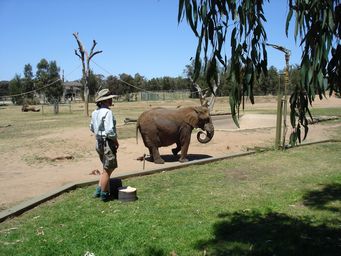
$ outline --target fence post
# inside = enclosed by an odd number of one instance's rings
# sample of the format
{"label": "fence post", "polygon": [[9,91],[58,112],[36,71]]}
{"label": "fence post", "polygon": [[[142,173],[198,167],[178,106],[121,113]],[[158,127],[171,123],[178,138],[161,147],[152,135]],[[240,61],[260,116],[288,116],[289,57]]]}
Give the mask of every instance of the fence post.
{"label": "fence post", "polygon": [[282,115],[282,106],[283,104],[282,97],[281,93],[279,93],[277,99],[277,111],[276,128],[275,146],[276,151],[278,149],[279,149],[281,137],[281,133]]}

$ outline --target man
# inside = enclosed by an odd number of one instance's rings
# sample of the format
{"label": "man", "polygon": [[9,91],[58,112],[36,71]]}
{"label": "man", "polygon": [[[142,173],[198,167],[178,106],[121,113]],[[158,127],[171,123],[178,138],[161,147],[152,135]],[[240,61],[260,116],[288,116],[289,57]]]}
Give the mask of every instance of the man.
{"label": "man", "polygon": [[100,197],[102,201],[109,201],[109,183],[111,174],[116,167],[117,169],[117,160],[116,155],[119,144],[117,139],[116,126],[116,121],[110,108],[112,105],[112,99],[115,95],[111,95],[109,89],[101,89],[96,96],[95,102],[96,102],[98,108],[94,111],[92,113],[90,126],[90,130],[96,135],[96,150],[103,165],[103,170],[100,177],[98,185],[96,188],[95,197]]}

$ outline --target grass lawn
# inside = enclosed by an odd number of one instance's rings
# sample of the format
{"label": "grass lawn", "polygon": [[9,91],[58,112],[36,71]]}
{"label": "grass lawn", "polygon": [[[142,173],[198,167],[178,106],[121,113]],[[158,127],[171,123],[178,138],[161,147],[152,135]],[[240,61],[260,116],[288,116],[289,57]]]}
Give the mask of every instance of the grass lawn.
{"label": "grass lawn", "polygon": [[84,255],[87,251],[99,255],[337,255],[341,254],[341,157],[341,143],[327,143],[301,147],[284,151],[269,151],[241,158],[236,158],[204,165],[194,166],[148,176],[132,178],[123,181],[124,185],[129,185],[137,188],[139,200],[125,204],[119,201],[112,201],[105,203],[93,198],[94,186],[79,189],[62,195],[18,217],[6,221],[0,224],[0,255]]}

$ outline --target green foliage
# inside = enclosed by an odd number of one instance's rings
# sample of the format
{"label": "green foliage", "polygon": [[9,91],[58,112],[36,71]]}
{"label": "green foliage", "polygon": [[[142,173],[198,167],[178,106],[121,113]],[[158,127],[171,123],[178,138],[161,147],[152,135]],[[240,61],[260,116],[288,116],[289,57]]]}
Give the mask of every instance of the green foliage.
{"label": "green foliage", "polygon": [[[265,45],[266,35],[263,24],[266,20],[263,10],[264,1],[245,0],[241,1],[229,0],[220,1],[210,0],[179,0],[178,23],[185,17],[194,34],[198,39],[198,43],[195,56],[195,66],[193,72],[194,80],[198,79],[202,65],[205,71],[208,85],[212,89],[211,81],[217,79],[218,67],[218,62],[227,70],[227,58],[223,51],[225,42],[229,39],[231,47],[231,67],[229,71],[229,80],[232,85],[229,92],[231,112],[236,123],[238,110],[245,93],[253,104],[255,80],[263,73],[267,76],[267,53]],[[291,20],[295,16],[295,29],[294,35],[296,39],[300,35],[300,43],[303,47],[302,59],[300,73],[301,83],[297,86],[296,80],[291,101],[291,119],[293,128],[299,133],[303,125],[305,132],[309,131],[306,124],[306,115],[309,115],[309,107],[317,93],[321,99],[328,88],[330,93],[341,91],[341,76],[340,72],[341,66],[341,47],[340,43],[341,27],[341,8],[339,0],[288,0],[289,10],[286,23],[286,34]],[[298,133],[293,137],[299,139]],[[229,33],[230,39],[226,38]]]}
{"label": "green foliage", "polygon": [[23,97],[24,96],[20,95],[23,91],[23,84],[21,78],[17,73],[14,78],[10,81],[9,86],[9,91],[11,95],[15,95],[13,96],[12,97],[12,102],[17,105],[21,105],[23,102]]}
{"label": "green foliage", "polygon": [[299,88],[301,84],[301,77],[299,64],[298,66],[297,64],[292,66],[291,67],[289,71],[290,82],[289,86],[288,90],[289,89],[288,93],[292,94],[296,89],[297,88]]}
{"label": "green foliage", "polygon": [[137,73],[134,77],[128,74],[121,74],[117,77],[111,75],[107,77],[105,81],[106,85],[105,86],[111,91],[115,94],[120,95],[127,95],[131,93],[135,93],[139,91],[157,91],[178,90],[189,89],[190,84],[187,78],[179,77],[170,77],[164,76],[166,77],[153,78],[149,80]]}
{"label": "green foliage", "polygon": [[10,94],[9,91],[9,81],[0,81],[0,96],[5,96]]}
{"label": "green foliage", "polygon": [[261,74],[259,78],[256,82],[254,89],[256,95],[258,94],[257,91],[258,90],[259,90],[259,94],[264,95],[276,95],[276,93],[278,90],[280,79],[277,69],[273,66],[271,66],[268,71],[268,75],[266,76],[263,74]]}
{"label": "green foliage", "polygon": [[[200,1],[180,0],[179,5],[178,22],[185,16],[194,33],[198,38],[198,43],[195,58],[195,66],[193,78],[194,82],[199,76],[199,71],[202,65],[201,60],[203,51],[204,68],[208,85],[213,92],[212,79],[217,83],[218,79],[218,62],[227,70],[227,57],[224,53],[224,46],[228,31],[231,30],[231,64],[229,78],[231,82],[232,86],[230,93],[230,102],[231,110],[235,123],[238,124],[236,116],[242,99],[242,95],[247,94],[253,104],[253,89],[255,80],[262,72],[267,73],[267,56],[265,46],[266,34],[262,23],[266,20],[263,14],[263,1],[258,1],[246,0],[238,2],[232,0],[226,1],[218,1],[208,0]],[[208,58],[208,52],[210,52],[210,56]]]}
{"label": "green foliage", "polygon": [[303,49],[300,73],[301,83],[296,86],[290,100],[291,107],[290,120],[294,131],[291,137],[294,144],[297,139],[300,143],[301,132],[301,128],[304,127],[304,138],[307,134],[308,130],[307,114],[311,117],[309,107],[314,100],[316,93],[321,100],[325,94],[325,92],[328,88],[330,94],[341,91],[341,53],[340,38],[341,32],[340,28],[341,24],[341,8],[339,0],[290,0],[289,3],[290,10],[287,17],[286,28],[286,32],[288,35],[288,28],[293,15],[295,14],[295,29],[294,36],[296,41],[299,34],[300,37],[300,45],[303,45]]}
{"label": "green foliage", "polygon": [[[94,74],[92,70],[90,70],[89,75],[88,83],[89,91],[89,96],[92,101],[94,101],[96,93],[97,92],[98,92],[103,85],[104,83],[104,78],[102,75],[98,75]],[[84,91],[84,87],[82,87],[82,92]],[[81,93],[81,95],[84,95],[84,93]]]}
{"label": "green foliage", "polygon": [[64,89],[62,83],[60,79],[60,74],[59,76],[60,69],[57,65],[56,61],[51,61],[48,66],[48,78],[49,86],[47,86],[44,90],[45,94],[49,103],[55,103],[60,102],[61,98]]}
{"label": "green foliage", "polygon": [[39,93],[44,93],[48,101],[52,103],[59,102],[63,93],[63,86],[59,76],[60,69],[57,65],[56,61],[52,61],[49,63],[46,59],[42,59],[37,65],[36,77],[33,76],[32,67],[29,63],[24,66],[24,79],[17,75],[10,81],[9,90],[9,95],[17,95],[12,97],[12,102],[17,105],[28,104],[39,104],[40,102],[39,98],[37,97]]}
{"label": "green foliage", "polygon": [[[30,64],[26,64],[24,67],[24,71],[23,86],[23,92],[26,93],[25,98],[32,99],[34,98],[34,94],[33,90],[35,89],[34,86],[34,78],[32,70],[32,66]],[[33,93],[28,93],[28,92],[32,92]]]}
{"label": "green foliage", "polygon": [[48,84],[49,80],[48,75],[49,64],[47,60],[45,59],[41,59],[39,63],[37,65],[36,77],[37,83],[37,88],[40,89],[45,85]]}

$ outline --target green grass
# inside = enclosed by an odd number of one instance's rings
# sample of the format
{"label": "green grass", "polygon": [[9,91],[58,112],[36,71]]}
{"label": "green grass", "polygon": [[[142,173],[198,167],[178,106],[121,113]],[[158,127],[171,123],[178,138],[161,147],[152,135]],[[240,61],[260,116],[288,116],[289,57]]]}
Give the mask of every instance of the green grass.
{"label": "green grass", "polygon": [[238,158],[151,175],[124,180],[123,183],[137,188],[139,200],[125,204],[119,201],[112,201],[105,203],[93,198],[94,186],[75,190],[46,203],[20,216],[0,224],[0,255],[84,255],[88,250],[96,255],[189,255],[339,255],[341,247],[341,185],[340,160],[341,143],[329,143],[295,148],[285,151],[270,151],[242,158]]}
{"label": "green grass", "polygon": [[312,108],[310,111],[313,116],[336,116],[340,117],[341,115],[341,108]]}

